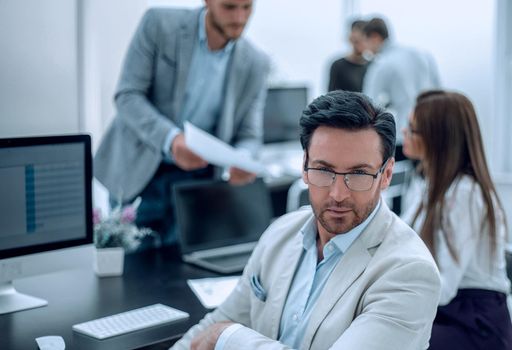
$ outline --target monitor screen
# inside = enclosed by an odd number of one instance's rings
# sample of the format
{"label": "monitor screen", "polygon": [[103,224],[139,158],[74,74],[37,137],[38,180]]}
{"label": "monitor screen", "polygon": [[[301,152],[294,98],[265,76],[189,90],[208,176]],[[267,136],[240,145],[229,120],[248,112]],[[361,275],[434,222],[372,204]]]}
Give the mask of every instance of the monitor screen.
{"label": "monitor screen", "polygon": [[264,111],[264,143],[269,143],[295,141],[299,141],[299,120],[305,107],[306,109],[308,98],[308,92],[306,87],[276,87],[268,89],[266,103]]}
{"label": "monitor screen", "polygon": [[12,282],[16,279],[66,269],[91,265],[92,249],[92,165],[91,138],[87,135],[38,137],[0,139],[0,314],[8,313],[47,305],[47,300],[17,292]]}
{"label": "monitor screen", "polygon": [[182,253],[188,253],[201,250],[257,241],[261,235],[270,223],[272,215],[270,197],[267,187],[260,178],[253,183],[242,186],[235,186],[219,181],[201,181],[179,184],[174,187],[176,213]]}
{"label": "monitor screen", "polygon": [[89,241],[92,237],[91,216],[91,172],[90,137],[86,135],[70,136],[6,139],[0,140],[0,218],[0,258],[71,246]]}

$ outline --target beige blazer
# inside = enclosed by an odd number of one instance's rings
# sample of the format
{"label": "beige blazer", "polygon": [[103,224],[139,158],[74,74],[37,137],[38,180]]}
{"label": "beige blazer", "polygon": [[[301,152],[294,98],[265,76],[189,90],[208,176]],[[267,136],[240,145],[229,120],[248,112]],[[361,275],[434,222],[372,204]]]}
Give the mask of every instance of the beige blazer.
{"label": "beige blazer", "polygon": [[[383,203],[367,227],[344,254],[330,276],[312,314],[300,349],[345,349],[414,350],[427,348],[440,294],[440,279],[438,270],[428,250],[415,232],[395,215]],[[224,349],[289,349],[277,341],[281,316],[291,282],[303,249],[301,227],[313,214],[309,207],[286,215],[275,221],[262,236],[235,290],[219,308],[209,314],[197,325],[190,329],[172,349],[188,349],[192,337],[211,323],[226,320],[230,320],[246,326],[232,334]],[[254,275],[259,276],[260,281],[267,294],[265,302],[259,299],[251,287],[250,278]]]}

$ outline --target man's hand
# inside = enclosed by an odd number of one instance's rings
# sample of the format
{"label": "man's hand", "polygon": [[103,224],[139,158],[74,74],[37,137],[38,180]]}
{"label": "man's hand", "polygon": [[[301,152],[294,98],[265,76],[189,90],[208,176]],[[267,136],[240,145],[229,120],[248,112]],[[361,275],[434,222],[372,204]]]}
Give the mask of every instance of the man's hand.
{"label": "man's hand", "polygon": [[232,167],[229,170],[230,177],[229,178],[229,183],[233,185],[244,185],[250,183],[254,181],[256,177],[256,174],[248,172],[238,168]]}
{"label": "man's hand", "polygon": [[171,146],[171,153],[176,164],[180,168],[186,171],[189,171],[204,168],[209,164],[200,157],[194,153],[186,146],[185,139],[183,133],[179,133],[174,139]]}
{"label": "man's hand", "polygon": [[217,341],[221,333],[228,327],[234,323],[231,322],[224,322],[220,323],[216,323],[210,326],[200,333],[192,339],[190,350],[214,350]]}

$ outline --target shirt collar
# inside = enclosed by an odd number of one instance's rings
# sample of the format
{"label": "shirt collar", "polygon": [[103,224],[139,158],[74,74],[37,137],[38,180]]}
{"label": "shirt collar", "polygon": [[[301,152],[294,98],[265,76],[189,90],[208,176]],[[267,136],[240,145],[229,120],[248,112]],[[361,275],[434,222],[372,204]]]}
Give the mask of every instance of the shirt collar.
{"label": "shirt collar", "polygon": [[[360,224],[344,234],[338,234],[329,241],[328,244],[333,244],[342,254],[346,251],[373,219],[381,205],[380,199],[379,202],[369,216]],[[300,231],[303,235],[303,243],[304,249],[308,250],[312,247],[316,247],[317,231],[316,218],[314,215],[308,219],[301,229]]]}
{"label": "shirt collar", "polygon": [[[198,33],[198,38],[200,45],[209,50],[210,51],[207,41],[206,29],[205,22],[207,9],[203,8],[199,16]],[[214,52],[221,52],[228,53],[232,51],[235,41],[233,40],[229,40],[225,47],[217,51],[211,51]]]}

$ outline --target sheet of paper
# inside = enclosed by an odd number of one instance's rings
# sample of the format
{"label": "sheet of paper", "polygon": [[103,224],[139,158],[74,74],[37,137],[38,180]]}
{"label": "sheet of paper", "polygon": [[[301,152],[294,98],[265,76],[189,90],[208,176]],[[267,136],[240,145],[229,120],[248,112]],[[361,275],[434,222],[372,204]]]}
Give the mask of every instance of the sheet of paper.
{"label": "sheet of paper", "polygon": [[211,164],[223,167],[235,167],[260,175],[266,174],[266,170],[262,164],[256,160],[252,159],[250,155],[242,150],[238,150],[206,132],[198,128],[189,122],[185,122],[184,126],[185,132],[185,141],[188,148]]}
{"label": "sheet of paper", "polygon": [[240,276],[230,276],[226,277],[210,278],[186,280],[189,286],[198,298],[204,307],[212,309],[218,306],[226,299],[236,286],[239,280]]}

